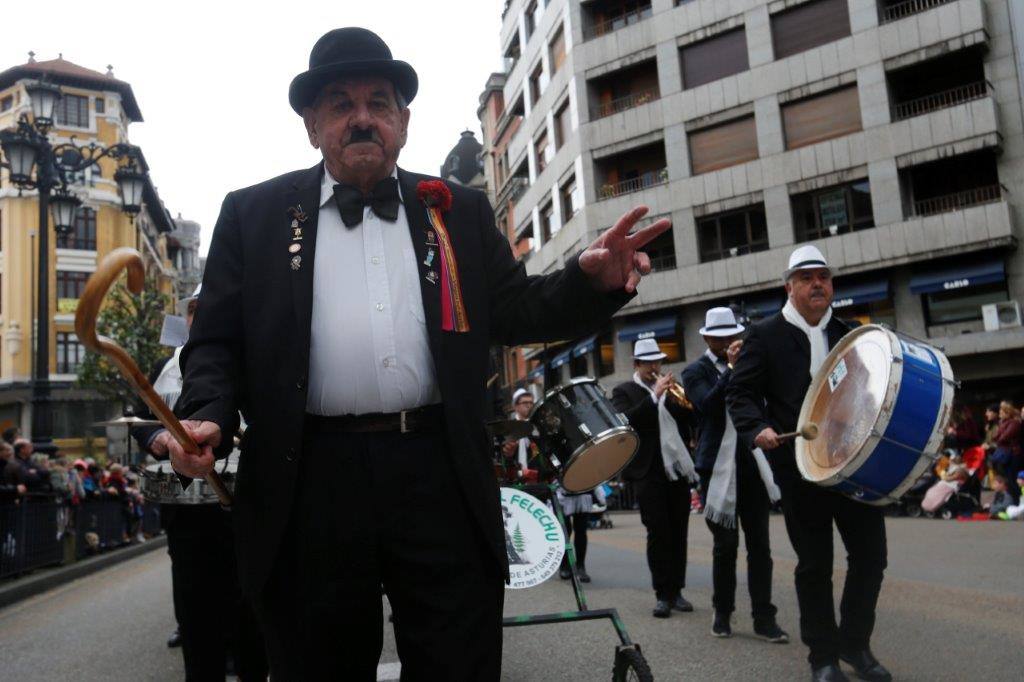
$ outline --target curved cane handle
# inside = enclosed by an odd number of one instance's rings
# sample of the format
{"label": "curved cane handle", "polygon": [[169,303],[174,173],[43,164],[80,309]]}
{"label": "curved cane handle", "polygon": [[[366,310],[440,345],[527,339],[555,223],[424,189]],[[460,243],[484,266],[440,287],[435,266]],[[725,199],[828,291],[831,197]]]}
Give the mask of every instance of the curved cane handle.
{"label": "curved cane handle", "polygon": [[[127,270],[127,287],[134,295],[142,292],[146,272],[140,254],[132,248],[122,247],[114,250],[105,257],[88,280],[77,307],[75,321],[75,328],[78,339],[85,347],[107,357],[117,368],[158,419],[188,453],[198,453],[200,448],[156,391],[127,352],[111,339],[96,334],[96,322],[103,301],[109,289],[123,270]],[[212,471],[204,478],[217,495],[222,505],[228,508],[231,504],[231,496],[216,471]]]}

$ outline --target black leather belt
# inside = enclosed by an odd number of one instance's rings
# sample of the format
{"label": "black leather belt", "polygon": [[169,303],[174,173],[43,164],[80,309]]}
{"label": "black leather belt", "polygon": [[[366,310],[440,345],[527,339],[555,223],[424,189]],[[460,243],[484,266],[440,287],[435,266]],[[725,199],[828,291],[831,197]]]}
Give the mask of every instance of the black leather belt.
{"label": "black leather belt", "polygon": [[394,413],[374,413],[358,415],[323,416],[310,414],[306,415],[307,425],[316,429],[329,432],[366,433],[379,432],[391,432],[408,433],[436,427],[440,424],[443,413],[442,406],[438,404]]}

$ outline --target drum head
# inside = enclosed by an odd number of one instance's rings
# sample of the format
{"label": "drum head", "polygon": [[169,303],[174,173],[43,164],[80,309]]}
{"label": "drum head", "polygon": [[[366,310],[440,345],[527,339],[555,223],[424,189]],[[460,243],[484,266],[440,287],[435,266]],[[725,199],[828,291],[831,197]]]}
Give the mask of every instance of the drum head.
{"label": "drum head", "polygon": [[593,443],[580,449],[570,460],[561,479],[562,486],[568,493],[579,493],[588,491],[609,480],[619,473],[630,462],[638,447],[639,441],[635,432],[627,428],[620,428],[602,435],[595,439]]}
{"label": "drum head", "polygon": [[815,422],[819,428],[819,438],[810,441],[798,439],[796,444],[797,462],[805,478],[812,481],[822,481],[834,475],[855,458],[866,443],[877,423],[891,383],[893,348],[893,335],[883,328],[871,325],[856,330],[847,335],[831,352],[812,383],[801,410],[800,423]]}

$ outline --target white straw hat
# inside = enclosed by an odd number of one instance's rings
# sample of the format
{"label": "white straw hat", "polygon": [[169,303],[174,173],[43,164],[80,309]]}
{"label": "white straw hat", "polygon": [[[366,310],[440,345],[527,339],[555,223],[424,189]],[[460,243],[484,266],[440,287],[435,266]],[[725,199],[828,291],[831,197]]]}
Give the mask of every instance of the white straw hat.
{"label": "white straw hat", "polygon": [[788,280],[796,270],[826,268],[832,273],[832,269],[827,263],[823,255],[818,248],[812,245],[805,245],[796,249],[791,255],[789,259],[789,264],[784,274],[784,280]]}
{"label": "white straw hat", "polygon": [[655,338],[647,338],[636,341],[634,347],[633,358],[637,360],[650,362],[664,359],[668,356],[661,351]]}
{"label": "white straw hat", "polygon": [[727,307],[715,307],[707,311],[706,315],[705,326],[698,331],[702,336],[723,337],[727,337],[734,336],[743,332],[746,328],[737,322],[733,311]]}

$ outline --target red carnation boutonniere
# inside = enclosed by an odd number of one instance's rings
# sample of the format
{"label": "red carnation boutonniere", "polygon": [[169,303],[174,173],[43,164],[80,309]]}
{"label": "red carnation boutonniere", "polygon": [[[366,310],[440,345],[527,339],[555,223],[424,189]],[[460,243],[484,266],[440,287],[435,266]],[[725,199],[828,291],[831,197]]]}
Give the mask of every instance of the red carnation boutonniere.
{"label": "red carnation boutonniere", "polygon": [[[450,210],[452,203],[452,194],[446,183],[440,180],[423,180],[417,184],[417,197],[426,205],[429,224],[428,230],[435,233],[440,255],[441,315],[442,330],[461,333],[468,332],[470,328],[464,302],[456,257],[442,214]],[[434,235],[427,233],[427,245],[435,244]],[[436,276],[428,281],[437,281]]]}

